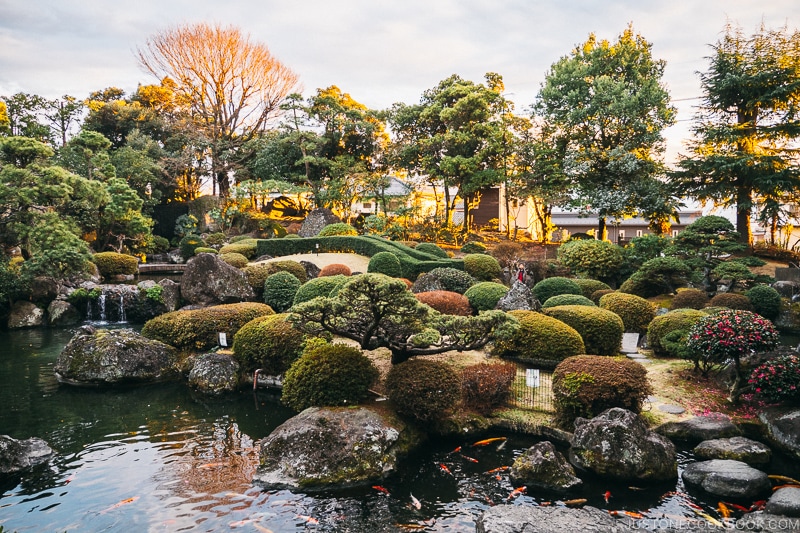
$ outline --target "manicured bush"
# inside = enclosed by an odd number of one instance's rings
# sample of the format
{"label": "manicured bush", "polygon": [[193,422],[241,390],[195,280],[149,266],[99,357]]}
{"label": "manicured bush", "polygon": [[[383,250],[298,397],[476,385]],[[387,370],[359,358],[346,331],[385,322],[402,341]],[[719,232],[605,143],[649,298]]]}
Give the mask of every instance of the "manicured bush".
{"label": "manicured bush", "polygon": [[358,234],[357,230],[349,224],[341,222],[327,225],[319,232],[318,236],[322,237],[331,236],[354,236]]}
{"label": "manicured bush", "polygon": [[265,267],[268,272],[268,275],[278,272],[283,271],[290,273],[303,283],[307,282],[307,274],[305,269],[301,263],[291,260],[275,260],[265,263]]}
{"label": "manicured bush", "polygon": [[502,269],[497,259],[489,255],[483,254],[469,254],[463,257],[464,265],[464,270],[478,281],[490,281],[501,278],[502,274]]}
{"label": "manicured bush", "polygon": [[340,275],[331,276],[321,277],[312,279],[302,285],[296,292],[293,304],[296,305],[313,299],[320,296],[327,297],[331,295],[331,291],[340,286],[350,278]]}
{"label": "manicured bush", "polygon": [[455,292],[463,294],[472,286],[476,284],[477,280],[463,270],[447,267],[441,267],[432,270],[425,275],[432,276],[440,282],[444,290]]}
{"label": "manicured bush", "polygon": [[675,292],[676,288],[687,284],[691,275],[691,268],[683,261],[674,257],[658,257],[647,261],[618,288],[620,292],[635,294],[644,298],[648,298],[662,294],[667,294]]}
{"label": "manicured bush", "polygon": [[115,252],[101,252],[93,255],[92,262],[97,266],[98,270],[103,277],[108,277],[116,275],[135,275],[138,271],[138,258],[130,255],[122,254]]}
{"label": "manicured bush", "polygon": [[577,278],[572,280],[581,287],[582,295],[590,299],[594,293],[599,290],[607,290],[612,288],[609,285],[601,281],[595,279],[583,278]]}
{"label": "manicured bush", "polygon": [[582,295],[582,288],[572,279],[557,276],[543,279],[532,288],[532,292],[540,302],[544,302],[551,297],[562,294],[571,294]]}
{"label": "manicured bush", "polygon": [[778,356],[764,363],[753,370],[748,381],[757,395],[770,402],[788,402],[796,405],[800,400],[800,357],[796,354]]}
{"label": "manicured bush", "polygon": [[701,309],[707,305],[708,305],[709,299],[707,293],[703,290],[692,288],[682,288],[677,291],[671,302],[671,309]]}
{"label": "manicured bush", "polygon": [[447,252],[434,243],[423,242],[419,244],[414,248],[419,252],[423,252],[436,257],[444,258],[448,258]]}
{"label": "manicured bush", "polygon": [[722,307],[730,309],[734,309],[750,311],[754,310],[752,303],[745,295],[736,293],[719,293],[712,298],[707,305],[714,307]]}
{"label": "manicured bush", "polygon": [[330,276],[337,275],[350,276],[352,272],[349,266],[342,264],[334,264],[325,265],[320,271],[318,275],[320,277]]}
{"label": "manicured bush", "polygon": [[639,413],[648,395],[652,394],[652,389],[647,377],[647,370],[640,364],[623,357],[602,357],[591,355],[578,355],[564,360],[556,368],[552,377],[552,383],[557,422],[564,427],[570,427],[577,417],[591,418],[612,407],[618,407]]}
{"label": "manicured bush", "polygon": [[688,333],[692,326],[703,317],[707,316],[705,312],[689,308],[672,310],[664,315],[656,316],[650,323],[647,330],[647,343],[657,357],[674,357],[687,358],[686,341],[688,337]]}
{"label": "manicured bush", "polygon": [[465,254],[474,254],[485,253],[487,252],[487,248],[484,244],[479,242],[472,241],[466,243],[461,247],[460,251]]}
{"label": "manicured bush", "polygon": [[557,253],[559,261],[570,268],[574,274],[595,279],[612,278],[624,263],[622,248],[608,241],[579,239],[568,241],[559,247]]}
{"label": "manicured bush", "polygon": [[465,406],[482,414],[488,414],[495,409],[505,404],[510,394],[510,387],[516,377],[517,371],[516,365],[512,363],[483,363],[466,367],[461,372],[461,385],[462,399]]}
{"label": "manicured bush", "polygon": [[570,294],[561,294],[549,298],[542,304],[542,308],[547,308],[565,305],[583,305],[596,307],[596,303],[582,295]]}
{"label": "manicured bush", "polygon": [[273,308],[276,312],[281,313],[287,310],[293,305],[296,294],[301,286],[301,282],[292,274],[286,271],[279,271],[267,277],[264,283],[263,292],[263,299],[266,304]]}
{"label": "manicured bush", "polygon": [[544,368],[552,368],[559,362],[567,357],[585,353],[584,343],[580,335],[574,328],[555,318],[537,312],[517,310],[508,312],[519,321],[519,326],[511,339],[505,340],[497,340],[494,345],[492,355],[503,357],[513,357],[537,364]]}
{"label": "manicured bush", "polygon": [[281,398],[282,402],[298,411],[314,406],[327,406],[354,405],[366,398],[371,385],[378,378],[379,372],[372,362],[357,348],[341,344],[325,344],[312,345],[292,364],[285,374]]}
{"label": "manicured bush", "polygon": [[218,254],[217,250],[213,248],[202,246],[195,248],[194,253],[196,255],[202,253],[207,253]]}
{"label": "manicured bush", "polygon": [[247,239],[238,242],[224,245],[219,250],[220,254],[231,253],[239,253],[249,259],[253,258],[255,256],[256,248],[256,239]]}
{"label": "manicured bush", "polygon": [[141,332],[143,336],[160,341],[180,349],[190,349],[203,350],[211,348],[218,344],[218,332],[226,333],[229,342],[243,325],[257,317],[274,314],[273,308],[265,304],[250,302],[220,305],[200,309],[169,312],[154,318],[145,323]]}
{"label": "manicured bush", "polygon": [[495,309],[499,300],[506,295],[509,289],[505,286],[495,282],[486,281],[477,283],[468,289],[464,294],[473,308],[477,311],[482,311]]}
{"label": "manicured bush", "polygon": [[267,264],[261,263],[249,264],[242,269],[246,277],[248,283],[259,298],[263,295],[263,289],[265,280],[273,273],[270,268],[267,267]]}
{"label": "manicured bush", "polygon": [[599,302],[602,297],[602,296],[615,292],[614,289],[601,289],[596,291],[592,294],[590,299],[597,305],[599,305]]}
{"label": "manicured bush", "polygon": [[379,252],[370,258],[367,270],[368,273],[380,273],[392,277],[402,277],[402,271],[400,262],[396,255],[390,252]]}
{"label": "manicured bush", "polygon": [[224,233],[220,232],[217,232],[206,235],[204,239],[207,245],[212,247],[216,246],[217,247],[221,246],[225,243],[226,237]]}
{"label": "manicured bush", "polygon": [[398,413],[419,422],[427,422],[443,418],[453,411],[461,399],[461,380],[457,372],[449,365],[443,362],[421,358],[416,358],[394,365],[387,375],[385,384],[388,396]]}
{"label": "manicured bush", "polygon": [[442,314],[468,316],[473,315],[473,309],[468,299],[463,295],[449,291],[429,291],[415,294],[416,298],[421,302],[431,307]]}
{"label": "manicured bush", "polygon": [[542,312],[565,323],[572,327],[581,335],[587,353],[595,355],[615,355],[619,353],[624,327],[623,321],[617,314],[607,310],[595,307],[581,306],[572,305],[549,308]]}
{"label": "manicured bush", "polygon": [[205,243],[202,238],[198,235],[190,233],[184,236],[179,243],[179,249],[181,257],[186,261],[195,255],[195,249],[199,247],[205,247]]}
{"label": "manicured bush", "polygon": [[243,255],[239,253],[231,252],[225,253],[219,253],[219,259],[228,264],[237,268],[242,268],[248,265],[248,259]]}
{"label": "manicured bush", "polygon": [[258,317],[243,325],[234,336],[233,347],[234,354],[241,367],[242,371],[250,373],[259,368],[266,375],[282,375],[302,353],[305,338],[303,334],[293,328],[291,323],[286,320],[289,314],[275,314]]}
{"label": "manicured bush", "polygon": [[765,285],[756,285],[747,291],[745,295],[750,301],[755,312],[770,320],[775,320],[778,316],[780,312],[782,303],[780,293],[772,287]]}
{"label": "manicured bush", "polygon": [[645,333],[650,322],[655,316],[655,306],[650,302],[636,295],[617,292],[613,292],[602,296],[599,303],[600,308],[614,312],[622,319],[626,332]]}

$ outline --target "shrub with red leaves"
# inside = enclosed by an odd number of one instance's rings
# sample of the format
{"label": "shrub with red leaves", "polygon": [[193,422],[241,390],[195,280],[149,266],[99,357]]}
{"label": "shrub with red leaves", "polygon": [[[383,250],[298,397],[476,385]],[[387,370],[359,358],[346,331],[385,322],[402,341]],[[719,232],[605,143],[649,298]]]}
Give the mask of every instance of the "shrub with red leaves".
{"label": "shrub with red leaves", "polygon": [[318,277],[324,277],[328,276],[339,275],[350,276],[352,272],[350,268],[346,265],[342,264],[330,264],[323,267],[319,272]]}
{"label": "shrub with red leaves", "polygon": [[463,295],[455,292],[441,290],[437,291],[431,291],[414,294],[419,301],[431,307],[442,314],[466,316],[471,316],[473,311],[468,299]]}
{"label": "shrub with red leaves", "polygon": [[462,399],[465,406],[482,414],[487,414],[495,408],[504,404],[509,395],[510,388],[516,376],[517,370],[514,363],[482,363],[464,368],[461,374],[462,382]]}

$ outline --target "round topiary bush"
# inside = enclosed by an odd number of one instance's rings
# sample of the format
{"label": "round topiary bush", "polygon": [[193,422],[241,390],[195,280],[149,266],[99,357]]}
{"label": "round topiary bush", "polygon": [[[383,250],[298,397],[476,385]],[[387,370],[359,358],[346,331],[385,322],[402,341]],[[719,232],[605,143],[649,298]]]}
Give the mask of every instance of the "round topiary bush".
{"label": "round topiary bush", "polygon": [[449,258],[447,252],[434,243],[423,242],[419,244],[415,247],[415,250],[431,255],[442,258]]}
{"label": "round topiary bush", "polygon": [[449,267],[438,267],[422,275],[435,277],[445,290],[464,294],[469,288],[477,283],[477,280],[464,271]]}
{"label": "round topiary bush", "polygon": [[677,290],[677,291],[671,302],[671,309],[701,309],[707,305],[709,301],[709,299],[705,291],[693,288],[682,288]]}
{"label": "round topiary bush", "polygon": [[599,305],[599,302],[603,295],[610,294],[610,293],[617,292],[613,289],[601,289],[596,291],[592,294],[590,298],[595,304]]}
{"label": "round topiary bush", "polygon": [[460,251],[465,254],[479,254],[487,252],[487,248],[484,244],[479,242],[472,241],[466,243],[461,247]]}
{"label": "round topiary bush", "polygon": [[686,308],[674,310],[654,318],[650,323],[647,330],[647,341],[655,356],[662,357],[675,357],[686,358],[685,347],[688,333],[692,326],[702,318],[708,315],[704,312],[699,310]]}
{"label": "round topiary bush", "polygon": [[402,271],[400,261],[395,255],[390,252],[378,252],[370,258],[367,270],[368,273],[380,273],[392,277],[402,277]]}
{"label": "round topiary bush", "polygon": [[98,270],[103,277],[108,277],[118,275],[135,275],[138,271],[138,258],[130,255],[122,254],[115,252],[101,252],[93,255],[92,262],[97,266]]}
{"label": "round topiary bush", "polygon": [[259,263],[257,264],[249,264],[242,269],[242,270],[246,277],[248,283],[259,298],[263,295],[263,291],[264,283],[271,273],[274,273],[263,263]]}
{"label": "round topiary bush", "polygon": [[618,407],[639,413],[648,395],[652,394],[652,389],[647,378],[647,371],[641,364],[622,357],[604,357],[589,355],[578,355],[564,360],[556,368],[552,376],[552,385],[556,411],[556,421],[564,427],[570,427],[577,417],[591,418],[612,407]]}
{"label": "round topiary bush", "polygon": [[560,262],[571,269],[574,274],[595,279],[602,278],[612,278],[625,262],[621,247],[610,242],[592,239],[579,239],[567,241],[558,248],[557,255]]}
{"label": "round topiary bush", "polygon": [[780,313],[782,302],[780,293],[772,287],[765,285],[756,285],[747,291],[745,295],[750,301],[754,311],[765,318],[774,321]]}
{"label": "round topiary bush", "polygon": [[246,267],[248,263],[248,259],[243,255],[239,253],[231,252],[226,253],[219,253],[219,259],[228,264],[237,268],[241,268]]}
{"label": "round topiary bush", "polygon": [[266,375],[282,375],[301,354],[305,340],[305,336],[293,328],[291,322],[287,321],[288,314],[275,314],[256,318],[243,325],[234,336],[233,347],[234,354],[243,371],[249,373],[259,369]]}
{"label": "round topiary bush", "polygon": [[745,295],[736,293],[721,293],[716,295],[709,301],[708,306],[713,307],[722,307],[730,309],[750,311],[754,310],[752,303]]}
{"label": "round topiary bush", "polygon": [[569,294],[561,294],[549,298],[542,304],[542,308],[547,308],[565,305],[583,305],[596,307],[596,303],[583,295]]}
{"label": "round topiary bush", "polygon": [[179,241],[179,249],[181,257],[186,261],[195,255],[195,249],[199,247],[205,247],[205,243],[199,235],[193,234],[187,234]]}
{"label": "round topiary bush", "polygon": [[582,289],[573,279],[558,276],[543,279],[532,288],[532,292],[540,302],[544,302],[551,297],[562,294],[569,294],[582,295]]}
{"label": "round topiary bush", "polygon": [[449,365],[443,362],[426,359],[411,359],[392,367],[387,375],[385,384],[388,396],[398,413],[419,422],[426,422],[444,418],[454,410],[461,398],[461,380],[457,372]]}
{"label": "round topiary bush", "polygon": [[582,295],[590,299],[594,293],[599,290],[609,290],[612,288],[607,284],[598,280],[586,278],[576,278],[572,280],[581,287]]}
{"label": "round topiary bush", "polygon": [[468,300],[471,306],[478,312],[482,311],[495,309],[499,300],[508,293],[509,288],[497,282],[484,281],[474,285],[467,290],[464,295]]}
{"label": "round topiary bush", "polygon": [[342,284],[348,280],[348,277],[341,275],[319,277],[310,280],[302,285],[296,292],[293,304],[296,305],[310,300],[317,297],[327,297],[331,296],[331,292],[335,289],[339,288]]}
{"label": "round topiary bush", "polygon": [[319,237],[334,236],[355,236],[359,234],[354,227],[346,223],[340,222],[327,225],[320,231],[318,235]]}
{"label": "round topiary bush", "polygon": [[204,240],[208,246],[213,247],[215,246],[218,247],[222,246],[226,241],[226,237],[224,233],[220,232],[215,232],[209,234],[205,236]]}
{"label": "round topiary bush", "polygon": [[248,259],[250,259],[255,255],[257,246],[257,240],[250,238],[222,246],[219,250],[219,254],[236,253],[243,255]]}
{"label": "round topiary bush", "polygon": [[263,289],[263,299],[266,304],[273,308],[276,312],[281,313],[289,309],[294,304],[295,296],[301,286],[301,282],[291,273],[284,271],[280,271],[270,275],[265,281]]}
{"label": "round topiary bush", "polygon": [[322,277],[338,275],[349,276],[352,274],[352,270],[347,265],[334,263],[325,266],[319,271],[318,277]]}
{"label": "round topiary bush", "polygon": [[281,398],[282,402],[298,411],[314,406],[327,406],[354,405],[366,398],[371,385],[379,377],[379,372],[372,362],[357,348],[341,344],[321,344],[317,343],[308,348],[286,371]]}
{"label": "round topiary bush", "polygon": [[482,363],[465,367],[461,373],[461,389],[464,406],[485,415],[490,413],[495,409],[505,404],[510,395],[510,388],[517,375],[517,366],[512,363],[499,362],[497,363]]}
{"label": "round topiary bush", "polygon": [[218,254],[217,250],[213,248],[202,246],[195,248],[194,253],[196,255],[202,253],[207,253]]}
{"label": "round topiary bush", "polygon": [[624,329],[623,321],[617,314],[607,310],[595,307],[571,305],[573,306],[562,306],[544,309],[544,313],[565,323],[572,327],[581,335],[587,353],[595,355],[615,355],[619,353]]}
{"label": "round topiary bush", "polygon": [[567,357],[585,353],[584,343],[579,333],[573,328],[559,320],[537,312],[517,310],[508,312],[518,320],[519,327],[510,340],[496,340],[491,355],[517,358],[540,365],[544,368],[551,368]]}
{"label": "round topiary bush", "polygon": [[501,278],[502,274],[502,269],[499,262],[492,256],[484,254],[469,254],[463,257],[464,265],[464,270],[478,281],[490,281]]}
{"label": "round topiary bush", "polygon": [[622,320],[626,331],[640,333],[645,333],[650,322],[655,316],[656,309],[654,305],[645,299],[635,295],[617,292],[613,292],[602,296],[599,303],[600,308],[608,310],[617,314]]}
{"label": "round topiary bush", "polygon": [[297,261],[289,260],[273,260],[264,264],[269,276],[270,275],[282,271],[288,272],[295,276],[301,283],[305,283],[308,278],[306,271],[302,264]]}
{"label": "round topiary bush", "polygon": [[473,309],[468,298],[463,295],[449,291],[429,291],[415,294],[416,298],[421,302],[431,307],[442,314],[466,316],[471,316],[473,313]]}

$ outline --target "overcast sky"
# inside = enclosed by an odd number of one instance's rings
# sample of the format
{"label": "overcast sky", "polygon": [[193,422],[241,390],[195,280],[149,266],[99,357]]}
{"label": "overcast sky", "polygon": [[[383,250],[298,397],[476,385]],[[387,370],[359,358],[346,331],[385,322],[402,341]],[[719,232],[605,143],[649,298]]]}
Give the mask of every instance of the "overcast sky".
{"label": "overcast sky", "polygon": [[697,71],[705,71],[711,44],[717,41],[727,21],[741,25],[748,35],[760,26],[796,28],[800,22],[800,3],[796,0],[685,0],[663,1],[637,0],[396,0],[139,0],[132,2],[93,0],[0,0],[0,95],[10,95],[20,91],[54,98],[67,94],[84,99],[90,92],[113,86],[132,93],[138,85],[159,82],[139,68],[133,53],[155,32],[177,24],[204,22],[236,25],[254,39],[267,44],[274,55],[299,74],[306,97],[319,88],[335,85],[369,108],[384,109],[396,102],[417,103],[422,93],[453,73],[480,83],[486,71],[502,74],[508,95],[522,113],[531,105],[549,67],[594,32],[601,39],[615,40],[629,23],[652,44],[654,58],[667,60],[664,80],[678,109],[678,123],[666,132],[670,161],[688,135],[695,99],[700,93]]}

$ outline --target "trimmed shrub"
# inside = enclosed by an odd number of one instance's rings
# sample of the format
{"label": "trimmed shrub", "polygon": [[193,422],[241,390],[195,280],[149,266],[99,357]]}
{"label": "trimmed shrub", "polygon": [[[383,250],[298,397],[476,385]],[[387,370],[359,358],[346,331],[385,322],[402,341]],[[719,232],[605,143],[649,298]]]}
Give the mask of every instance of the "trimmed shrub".
{"label": "trimmed shrub", "polygon": [[478,281],[465,271],[447,267],[440,267],[430,271],[426,275],[435,277],[441,284],[444,290],[455,292],[463,294]]}
{"label": "trimmed shrub", "polygon": [[247,239],[238,242],[224,245],[219,250],[220,254],[233,253],[237,253],[242,255],[249,259],[253,258],[255,256],[256,248],[256,239]]}
{"label": "trimmed shrub", "polygon": [[563,264],[569,267],[573,273],[584,277],[595,278],[612,278],[624,263],[624,256],[620,247],[607,241],[578,239],[568,241],[560,246],[557,251],[558,260]]}
{"label": "trimmed shrub", "polygon": [[610,294],[610,293],[617,292],[613,289],[601,289],[596,291],[592,294],[590,299],[596,304],[599,305],[599,302],[603,295]]}
{"label": "trimmed shrub", "polygon": [[276,312],[281,313],[289,309],[293,305],[296,294],[301,286],[301,282],[292,274],[286,271],[279,271],[267,277],[264,283],[263,292],[263,299],[266,304],[273,308]]}
{"label": "trimmed shrub", "polygon": [[265,266],[269,275],[282,271],[288,272],[295,276],[301,283],[305,283],[308,280],[306,271],[302,264],[296,261],[290,260],[279,260],[275,261],[269,261]]}
{"label": "trimmed shrub", "polygon": [[485,281],[477,283],[468,289],[464,294],[473,308],[478,312],[482,311],[495,309],[499,300],[506,295],[509,289],[504,285],[494,282]]}
{"label": "trimmed shrub", "polygon": [[795,354],[783,355],[771,359],[753,370],[748,381],[753,387],[756,394],[770,402],[781,402],[786,401],[796,405],[800,399],[800,358]]}
{"label": "trimmed shrub", "polygon": [[461,399],[461,380],[457,372],[449,365],[443,362],[418,357],[393,366],[387,375],[385,384],[388,396],[398,413],[419,422],[426,422],[444,418],[452,412]]}
{"label": "trimmed shrub", "polygon": [[156,317],[146,322],[141,331],[143,336],[160,341],[180,349],[188,349],[205,350],[216,346],[218,342],[218,333],[223,332],[227,334],[228,339],[232,339],[237,331],[246,323],[258,317],[274,314],[273,308],[265,304],[250,302],[227,304],[192,310],[173,311]]}
{"label": "trimmed shrub", "polygon": [[138,258],[130,255],[122,254],[115,252],[101,252],[93,255],[92,262],[97,266],[98,270],[103,277],[107,277],[117,275],[135,275],[138,271]]}
{"label": "trimmed shrub", "polygon": [[478,281],[490,281],[501,278],[502,274],[502,269],[497,259],[489,255],[483,254],[468,254],[463,258],[464,264],[464,270]]}
{"label": "trimmed shrub", "polygon": [[708,305],[709,299],[705,291],[693,288],[683,288],[678,290],[671,303],[671,309],[701,309],[707,305]]}
{"label": "trimmed shrub", "polygon": [[736,293],[721,293],[716,295],[709,301],[708,306],[715,307],[722,307],[732,309],[750,311],[754,310],[752,303],[745,295]]}
{"label": "trimmed shrub", "polygon": [[288,314],[283,313],[258,317],[243,325],[234,336],[233,349],[235,357],[240,364],[242,371],[250,373],[260,368],[265,375],[282,375],[301,354],[305,340],[305,336],[293,328],[291,322],[287,321]]}
{"label": "trimmed shrub", "polygon": [[312,345],[292,364],[285,374],[281,398],[282,402],[298,411],[314,406],[335,406],[356,404],[367,397],[370,386],[379,377],[379,372],[372,362],[357,348],[341,344],[325,344]]}
{"label": "trimmed shrub", "polygon": [[592,295],[599,290],[608,290],[612,288],[609,285],[599,280],[586,278],[577,278],[573,280],[581,289],[583,296],[591,299]]}
{"label": "trimmed shrub", "polygon": [[623,321],[617,314],[605,309],[594,307],[572,305],[549,308],[542,312],[573,327],[581,336],[587,353],[595,355],[615,355],[619,353],[624,327]]}
{"label": "trimmed shrub", "polygon": [[675,257],[658,257],[647,261],[629,278],[619,288],[620,292],[635,294],[644,298],[648,298],[662,294],[674,293],[676,288],[687,283],[691,274],[691,268],[683,261]]}
{"label": "trimmed shrub", "polygon": [[471,316],[473,313],[473,309],[468,298],[463,295],[449,291],[429,291],[415,294],[416,298],[421,302],[431,307],[440,313],[450,315]]}
{"label": "trimmed shrub", "polygon": [[302,285],[296,292],[293,305],[309,301],[317,297],[329,297],[332,290],[340,288],[341,284],[347,281],[348,277],[340,275],[321,277],[312,279]]}
{"label": "trimmed shrub", "polygon": [[505,404],[510,395],[510,388],[516,377],[517,372],[516,365],[509,363],[484,363],[468,366],[461,371],[461,387],[462,399],[465,407],[472,409],[484,415]]}
{"label": "trimmed shrub", "polygon": [[573,279],[557,276],[543,279],[532,288],[532,292],[540,302],[544,302],[551,297],[562,294],[571,294],[582,295],[582,288]]}
{"label": "trimmed shrub", "polygon": [[353,273],[349,266],[342,264],[330,264],[323,267],[319,272],[318,277],[321,277],[337,275],[349,276]]}
{"label": "trimmed shrub", "polygon": [[196,255],[202,253],[207,253],[218,254],[217,250],[213,248],[202,246],[201,246],[194,249],[194,254]]}
{"label": "trimmed shrub", "polygon": [[195,249],[199,247],[205,247],[205,243],[199,235],[193,234],[187,234],[179,241],[179,249],[181,257],[186,261],[195,255]]}
{"label": "trimmed shrub", "polygon": [[519,321],[519,327],[510,340],[497,340],[494,345],[492,355],[503,357],[510,357],[522,359],[528,362],[539,364],[545,368],[552,368],[559,362],[567,357],[585,353],[584,343],[579,333],[572,327],[557,319],[537,312],[517,310],[508,312]]}
{"label": "trimmed shrub", "polygon": [[702,318],[708,315],[704,312],[699,310],[686,308],[674,310],[654,318],[650,323],[647,330],[647,343],[657,357],[673,357],[688,358],[685,347],[689,331],[694,324]]}
{"label": "trimmed shrub", "polygon": [[219,253],[219,259],[228,264],[237,268],[242,268],[248,265],[248,259],[243,255],[239,253],[231,252],[225,253]]}
{"label": "trimmed shrub", "polygon": [[330,224],[323,227],[318,236],[322,237],[331,236],[355,236],[359,234],[354,227],[346,223],[340,222]]}
{"label": "trimmed shrub", "polygon": [[368,273],[380,273],[392,277],[402,277],[401,264],[397,256],[390,252],[379,252],[370,258],[367,270]]}
{"label": "trimmed shrub", "polygon": [[565,305],[583,305],[596,307],[596,303],[582,295],[570,294],[561,294],[549,298],[542,304],[542,308],[547,308]]}
{"label": "trimmed shrub", "polygon": [[447,252],[434,243],[423,242],[419,244],[415,247],[415,250],[437,257],[444,258],[449,258]]}
{"label": "trimmed shrub", "polygon": [[564,427],[570,427],[577,417],[591,418],[612,407],[624,408],[636,413],[640,412],[648,395],[652,394],[652,389],[647,378],[647,371],[641,364],[623,357],[602,357],[591,355],[578,355],[564,360],[556,368],[552,377],[552,382],[557,422]]}
{"label": "trimmed shrub", "polygon": [[246,277],[248,283],[259,298],[263,295],[263,291],[264,283],[271,273],[274,273],[263,263],[256,264],[249,264],[242,269]]}
{"label": "trimmed shrub", "polygon": [[226,237],[224,233],[220,232],[217,232],[206,235],[204,239],[208,246],[216,246],[218,247],[223,245],[226,241]]}
{"label": "trimmed shrub", "polygon": [[745,295],[750,301],[755,312],[768,319],[774,321],[780,313],[782,302],[780,294],[774,288],[764,285],[756,285],[747,291]]}
{"label": "trimmed shrub", "polygon": [[613,292],[602,296],[599,303],[600,308],[608,310],[617,314],[622,320],[626,331],[640,333],[645,333],[650,322],[655,316],[655,306],[650,302],[636,295],[617,292]]}
{"label": "trimmed shrub", "polygon": [[487,253],[487,247],[483,243],[472,241],[464,244],[460,249],[461,252],[465,254],[478,254]]}

